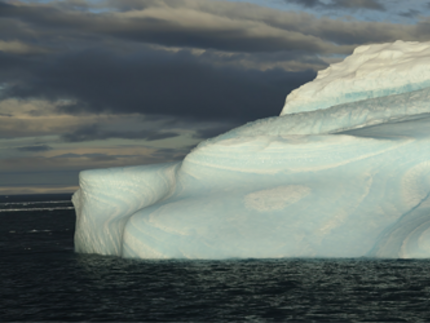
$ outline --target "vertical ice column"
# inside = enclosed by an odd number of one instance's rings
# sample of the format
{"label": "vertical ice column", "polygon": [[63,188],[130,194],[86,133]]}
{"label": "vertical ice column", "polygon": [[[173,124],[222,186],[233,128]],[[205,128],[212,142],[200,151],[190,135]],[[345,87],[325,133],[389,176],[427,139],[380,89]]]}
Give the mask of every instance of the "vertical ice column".
{"label": "vertical ice column", "polygon": [[124,227],[130,216],[140,209],[153,204],[169,196],[175,190],[176,182],[176,173],[181,163],[169,163],[167,164],[160,164],[131,167],[89,170],[81,172],[79,178],[80,188],[73,196],[72,201],[75,206],[77,218],[75,236],[75,251],[82,253],[92,253],[122,256],[122,240]]}

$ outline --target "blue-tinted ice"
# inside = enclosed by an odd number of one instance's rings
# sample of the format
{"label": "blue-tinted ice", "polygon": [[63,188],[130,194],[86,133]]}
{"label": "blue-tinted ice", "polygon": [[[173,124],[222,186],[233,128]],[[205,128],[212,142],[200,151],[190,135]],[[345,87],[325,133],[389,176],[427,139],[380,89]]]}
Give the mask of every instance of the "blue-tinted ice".
{"label": "blue-tinted ice", "polygon": [[343,62],[333,65],[320,73],[316,79],[291,93],[280,116],[255,121],[203,142],[180,163],[83,171],[80,175],[80,188],[73,197],[77,215],[75,250],[79,252],[142,258],[181,258],[200,259],[302,257],[357,257],[361,256],[405,258],[430,256],[430,43],[395,42],[391,44],[361,46]]}

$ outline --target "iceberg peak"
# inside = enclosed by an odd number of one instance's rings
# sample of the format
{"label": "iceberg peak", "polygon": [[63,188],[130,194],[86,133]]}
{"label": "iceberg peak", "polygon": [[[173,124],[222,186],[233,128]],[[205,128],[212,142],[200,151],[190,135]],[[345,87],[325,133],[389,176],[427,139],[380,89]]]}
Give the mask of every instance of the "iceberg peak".
{"label": "iceberg peak", "polygon": [[363,45],[356,48],[353,53],[342,61],[331,65],[324,70],[318,72],[317,77],[312,81],[291,92],[287,97],[281,115],[325,109],[337,105],[361,100],[414,91],[430,86],[430,42],[405,42],[400,40],[393,43]]}

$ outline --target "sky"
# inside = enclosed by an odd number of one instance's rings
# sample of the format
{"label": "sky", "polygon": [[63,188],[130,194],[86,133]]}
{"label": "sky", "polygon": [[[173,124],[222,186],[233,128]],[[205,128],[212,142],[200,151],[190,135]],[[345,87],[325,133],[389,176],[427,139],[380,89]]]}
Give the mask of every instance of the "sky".
{"label": "sky", "polygon": [[287,95],[294,89],[316,77],[318,71],[347,57],[358,45],[396,41],[430,41],[430,0],[250,0],[232,1],[210,0],[68,0],[62,1],[0,0],[0,195],[74,192],[78,187],[78,175],[81,170],[179,161],[201,141],[253,120],[279,115]]}

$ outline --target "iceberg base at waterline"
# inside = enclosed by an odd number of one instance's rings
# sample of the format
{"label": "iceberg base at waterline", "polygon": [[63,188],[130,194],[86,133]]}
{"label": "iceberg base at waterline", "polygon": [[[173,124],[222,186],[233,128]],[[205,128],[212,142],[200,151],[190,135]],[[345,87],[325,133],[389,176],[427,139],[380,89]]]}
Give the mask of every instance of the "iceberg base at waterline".
{"label": "iceberg base at waterline", "polygon": [[[427,83],[430,78],[430,43],[396,42],[392,44],[367,45],[357,48],[351,56],[319,73],[316,79],[291,93],[280,116],[255,121],[203,142],[178,163],[82,171],[80,175],[80,189],[72,196],[77,215],[75,246],[77,252],[147,259],[187,258],[192,259],[311,257],[355,257],[430,258],[430,88]],[[387,80],[397,67],[402,76],[392,88]],[[362,87],[369,83],[374,87],[374,91]],[[374,64],[382,56],[384,63]],[[421,71],[419,76],[407,71]],[[318,95],[323,103],[318,107]]]}

